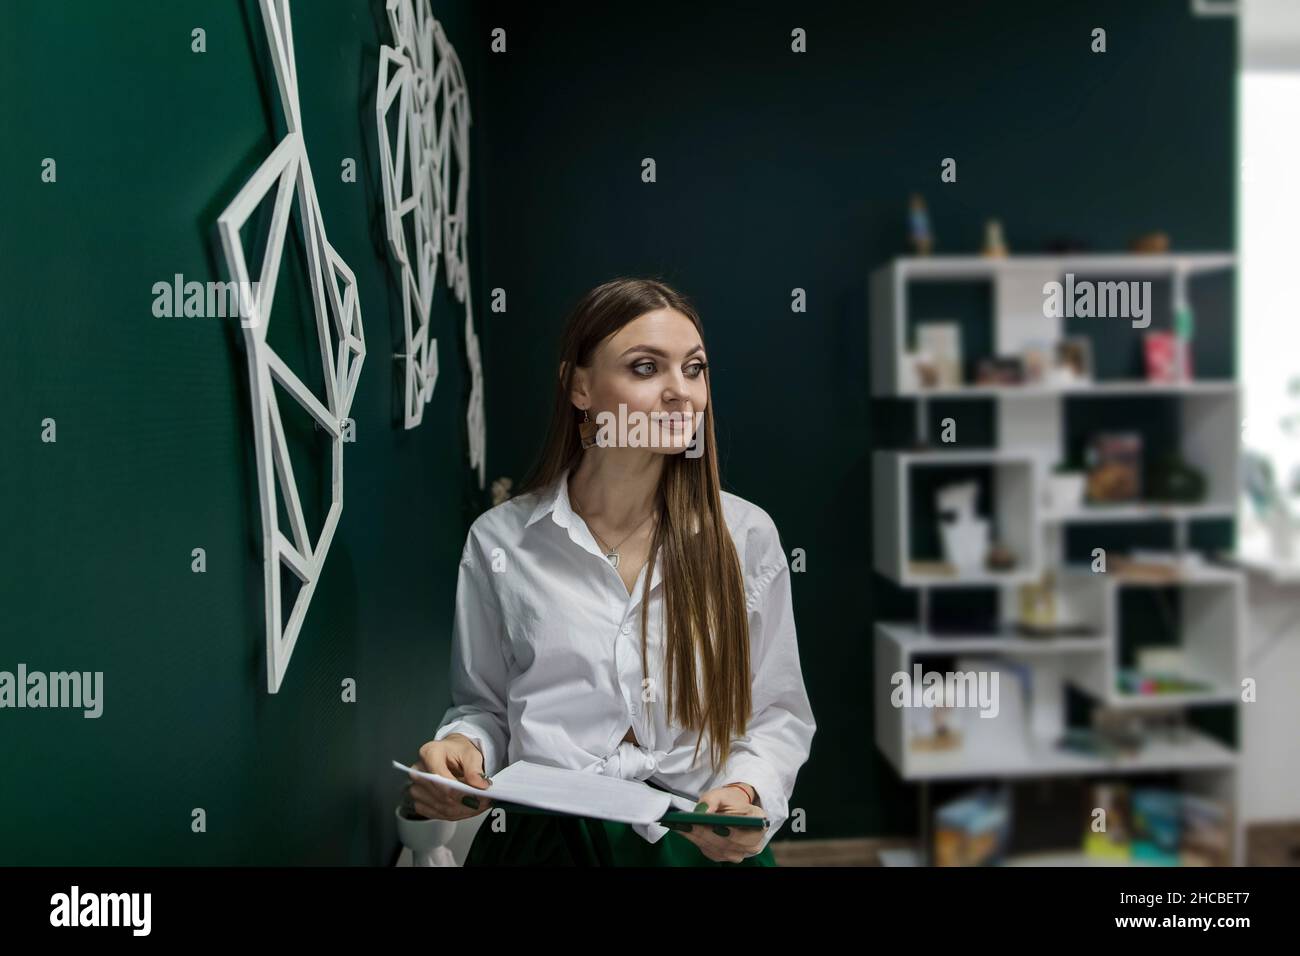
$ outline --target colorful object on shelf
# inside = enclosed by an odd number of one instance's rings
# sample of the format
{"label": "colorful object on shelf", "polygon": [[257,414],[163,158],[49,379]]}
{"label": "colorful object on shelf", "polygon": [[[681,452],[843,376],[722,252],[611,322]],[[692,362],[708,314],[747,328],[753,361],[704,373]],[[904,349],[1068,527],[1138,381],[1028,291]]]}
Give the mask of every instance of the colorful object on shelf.
{"label": "colorful object on shelf", "polygon": [[1230,810],[1224,802],[1195,794],[1145,787],[1130,788],[1129,784],[1100,782],[1093,785],[1087,798],[1083,847],[1085,855],[1092,858],[1119,861],[1131,860],[1156,865],[1229,866],[1232,858],[1232,831]]}
{"label": "colorful object on shelf", "polygon": [[1040,384],[1046,382],[1052,365],[1052,350],[1047,342],[1036,342],[1025,345],[1021,355],[1024,382],[1028,384]]}
{"label": "colorful object on shelf", "polygon": [[936,814],[933,849],[933,861],[935,866],[977,866],[994,864],[1003,858],[1009,841],[1011,820],[1009,791],[1003,789],[995,793],[982,790],[938,808]]}
{"label": "colorful object on shelf", "polygon": [[963,743],[963,737],[960,721],[963,715],[958,708],[947,706],[911,708],[905,714],[909,749],[918,752],[940,752],[960,749]]}
{"label": "colorful object on shelf", "polygon": [[1131,856],[1130,795],[1126,784],[1099,783],[1092,786],[1086,811],[1087,821],[1083,842],[1084,854],[1091,858],[1111,860],[1126,860]]}
{"label": "colorful object on shelf", "polygon": [[1015,553],[1006,545],[999,543],[994,543],[988,550],[985,562],[987,569],[994,571],[1008,571],[1014,569],[1016,565]]}
{"label": "colorful object on shelf", "polygon": [[1142,436],[1137,433],[1099,433],[1089,442],[1086,457],[1088,468],[1087,490],[1089,503],[1135,502],[1141,495]]}
{"label": "colorful object on shelf", "polygon": [[1070,336],[1056,344],[1055,359],[1049,378],[1053,383],[1064,384],[1078,383],[1091,381],[1093,376],[1093,368],[1091,339],[1085,336]]}
{"label": "colorful object on shelf", "polygon": [[1182,818],[1181,795],[1176,792],[1150,788],[1134,788],[1130,801],[1133,831],[1131,859],[1154,865],[1178,865]]}
{"label": "colorful object on shelf", "polygon": [[1190,465],[1177,454],[1172,453],[1167,455],[1149,470],[1147,482],[1147,496],[1149,500],[1170,503],[1196,503],[1205,500],[1207,483],[1204,473]]}
{"label": "colorful object on shelf", "polygon": [[1146,722],[1143,715],[1134,714],[1122,708],[1097,706],[1091,716],[1091,730],[1104,742],[1112,755],[1122,757],[1134,757],[1140,754],[1147,741]]}
{"label": "colorful object on shelf", "polygon": [[905,353],[900,376],[900,390],[904,392],[935,388],[939,386],[939,375],[937,363],[928,351],[916,350]]}
{"label": "colorful object on shelf", "polygon": [[1210,685],[1200,681],[1188,679],[1177,674],[1162,672],[1145,672],[1135,668],[1122,668],[1119,672],[1117,682],[1119,692],[1126,695],[1146,696],[1164,694],[1180,694],[1204,692],[1210,689]]}
{"label": "colorful object on shelf", "polygon": [[991,219],[986,222],[984,242],[982,254],[987,257],[1005,257],[1008,253],[1000,221],[996,219]]}
{"label": "colorful object on shelf", "polygon": [[1223,802],[1185,793],[1181,805],[1182,832],[1180,862],[1188,866],[1227,866],[1231,864],[1231,816],[1227,806]]}
{"label": "colorful object on shelf", "polygon": [[1130,251],[1145,254],[1159,254],[1168,253],[1170,246],[1170,240],[1167,233],[1160,231],[1155,231],[1137,236],[1129,242]]}
{"label": "colorful object on shelf", "polygon": [[978,361],[976,368],[976,385],[1018,385],[1023,383],[1024,379],[1023,358],[1016,356],[1011,357],[983,358]]}
{"label": "colorful object on shelf", "polygon": [[1184,292],[1181,286],[1175,286],[1178,291],[1178,299],[1175,304],[1173,320],[1173,327],[1176,340],[1175,358],[1176,362],[1175,374],[1178,381],[1186,381],[1192,378],[1191,359],[1191,347],[1194,331],[1194,315],[1190,306],[1186,301]]}
{"label": "colorful object on shelf", "polygon": [[1178,338],[1190,342],[1194,336],[1194,314],[1189,304],[1183,303],[1175,308],[1173,320],[1173,331]]}
{"label": "colorful object on shelf", "polygon": [[1168,331],[1145,333],[1143,345],[1147,380],[1151,382],[1170,383],[1191,379],[1193,375],[1190,351],[1190,342]]}
{"label": "colorful object on shelf", "polygon": [[1049,570],[1044,572],[1040,580],[1022,585],[1019,589],[1019,625],[1030,633],[1050,633],[1057,623],[1056,594],[1054,574]]}
{"label": "colorful object on shelf", "polygon": [[954,687],[946,685],[930,686],[925,684],[923,676],[916,674],[916,680],[908,690],[914,692],[920,689],[922,700],[918,706],[906,706],[904,710],[904,730],[908,748],[917,752],[940,752],[961,749],[964,743],[963,727],[966,722],[967,713],[964,707],[959,707]]}
{"label": "colorful object on shelf", "polygon": [[921,256],[929,255],[933,247],[933,239],[928,212],[924,199],[919,193],[915,193],[910,197],[908,218],[909,230],[909,243],[914,253]]}

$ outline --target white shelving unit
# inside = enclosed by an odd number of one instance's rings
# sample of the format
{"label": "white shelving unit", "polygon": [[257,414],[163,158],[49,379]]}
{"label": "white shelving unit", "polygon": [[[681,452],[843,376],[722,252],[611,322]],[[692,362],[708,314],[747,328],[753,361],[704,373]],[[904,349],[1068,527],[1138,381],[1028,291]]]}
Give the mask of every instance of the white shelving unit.
{"label": "white shelving unit", "polygon": [[[1157,584],[1065,565],[1065,532],[1068,527],[1143,522],[1171,522],[1176,551],[1186,551],[1190,521],[1236,517],[1240,409],[1239,386],[1232,380],[1115,381],[904,389],[902,370],[908,343],[908,287],[913,283],[986,281],[992,285],[991,340],[996,355],[1019,354],[1030,344],[1062,340],[1064,320],[1044,316],[1044,284],[1069,274],[1103,281],[1136,278],[1170,279],[1175,303],[1186,302],[1192,277],[1235,267],[1231,254],[1118,255],[898,258],[874,271],[869,280],[873,395],[914,400],[918,440],[926,441],[927,400],[978,399],[993,401],[998,446],[990,449],[876,451],[873,458],[875,570],[901,586],[918,590],[920,622],[881,622],[875,626],[876,743],[903,780],[922,785],[923,840],[930,781],[1178,773],[1183,789],[1225,801],[1233,814],[1234,862],[1241,864],[1244,850],[1237,752],[1189,726],[1167,739],[1150,741],[1133,757],[1109,758],[1072,752],[1057,746],[1065,727],[1065,689],[1070,685],[1109,709],[1180,709],[1239,703],[1246,607],[1244,575],[1208,564],[1185,571],[1174,581]],[[1179,452],[1207,478],[1207,498],[1197,504],[1138,503],[1055,512],[1043,502],[1043,488],[1054,464],[1065,459],[1064,399],[1121,400],[1160,395],[1179,403]],[[1011,571],[959,574],[918,573],[912,554],[911,502],[913,468],[989,466],[991,514],[999,541],[1010,546],[1019,560]],[[908,745],[909,710],[891,704],[891,676],[935,656],[975,659],[995,656],[1010,665],[1002,679],[1023,671],[1032,675],[1032,694],[991,720],[970,712],[960,750],[918,751]],[[1190,676],[1211,685],[1207,692],[1133,696],[1118,689],[1121,643],[1119,608],[1123,588],[1176,587],[1183,611],[1180,641]],[[931,588],[988,587],[1000,590],[1002,631],[987,634],[931,634],[925,629]],[[1045,569],[1054,572],[1057,618],[1087,627],[1087,636],[1042,639],[1008,634],[1018,614],[1016,586],[1039,579]],[[1071,859],[1086,859],[1062,848]]]}

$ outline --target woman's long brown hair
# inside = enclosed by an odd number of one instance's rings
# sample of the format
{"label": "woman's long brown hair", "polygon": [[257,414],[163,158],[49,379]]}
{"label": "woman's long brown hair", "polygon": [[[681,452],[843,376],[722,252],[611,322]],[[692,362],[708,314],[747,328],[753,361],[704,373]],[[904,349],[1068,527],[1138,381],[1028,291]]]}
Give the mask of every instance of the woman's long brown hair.
{"label": "woman's long brown hair", "polygon": [[[703,372],[708,396],[695,442],[703,442],[702,455],[689,459],[684,452],[666,455],[657,495],[661,518],[654,533],[644,579],[641,609],[641,649],[643,673],[648,675],[647,642],[648,591],[661,547],[665,635],[665,664],[670,723],[699,732],[692,761],[698,759],[700,744],[707,735],[714,771],[729,758],[733,737],[743,736],[751,713],[749,633],[741,565],[723,516],[713,420],[713,403],[707,367]],[[557,374],[551,420],[544,447],[516,496],[549,488],[566,469],[576,468],[583,454],[578,428],[578,413],[570,397],[575,367],[589,366],[599,345],[636,317],[668,307],[692,320],[703,342],[703,328],[696,309],[685,296],[658,280],[620,277],[600,285],[583,296],[568,316],[560,347],[563,375]],[[699,534],[693,533],[695,516],[699,522]]]}

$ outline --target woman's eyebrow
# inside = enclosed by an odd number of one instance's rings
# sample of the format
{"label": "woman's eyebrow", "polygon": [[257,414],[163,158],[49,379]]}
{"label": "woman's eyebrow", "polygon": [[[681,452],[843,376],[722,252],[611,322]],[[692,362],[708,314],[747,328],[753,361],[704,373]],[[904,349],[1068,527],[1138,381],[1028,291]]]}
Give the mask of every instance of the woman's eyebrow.
{"label": "woman's eyebrow", "polygon": [[[618,357],[620,358],[636,351],[643,351],[661,357],[665,358],[669,357],[667,352],[652,346],[646,345],[638,345],[627,349]],[[684,358],[703,350],[702,344],[698,344],[684,354]]]}

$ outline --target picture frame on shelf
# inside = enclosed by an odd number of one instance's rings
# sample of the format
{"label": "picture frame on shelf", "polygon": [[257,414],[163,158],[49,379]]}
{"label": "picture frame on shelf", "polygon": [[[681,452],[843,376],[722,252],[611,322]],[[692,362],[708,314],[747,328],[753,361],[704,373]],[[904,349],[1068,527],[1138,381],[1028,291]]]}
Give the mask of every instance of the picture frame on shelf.
{"label": "picture frame on shelf", "polygon": [[1048,379],[1052,368],[1053,352],[1048,342],[1032,342],[1024,347],[1021,355],[1023,382],[1030,385],[1044,384]]}
{"label": "picture frame on shelf", "polygon": [[934,386],[925,385],[926,376],[922,375],[922,387],[957,388],[962,384],[962,356],[960,326],[956,322],[946,321],[927,321],[918,325],[916,333],[917,352],[928,354],[934,370]]}
{"label": "picture frame on shelf", "polygon": [[1142,435],[1135,432],[1102,432],[1093,436],[1088,443],[1087,458],[1088,465],[1087,500],[1089,504],[1135,503],[1142,497]]}

